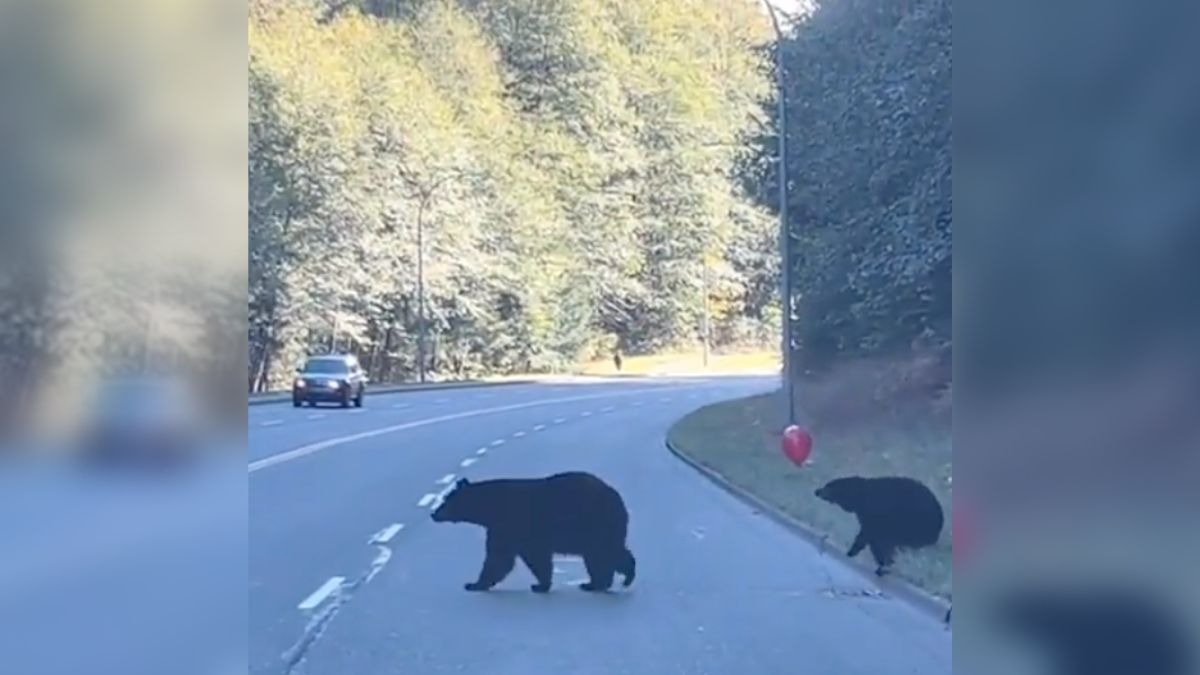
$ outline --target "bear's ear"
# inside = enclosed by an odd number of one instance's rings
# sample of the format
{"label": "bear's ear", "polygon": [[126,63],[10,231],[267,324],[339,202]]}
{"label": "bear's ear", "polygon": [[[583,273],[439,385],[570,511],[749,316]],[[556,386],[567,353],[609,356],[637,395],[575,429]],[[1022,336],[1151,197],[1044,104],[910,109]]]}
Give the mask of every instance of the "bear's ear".
{"label": "bear's ear", "polygon": [[462,488],[470,484],[469,483],[468,479],[464,477],[459,479],[456,484],[456,488]]}

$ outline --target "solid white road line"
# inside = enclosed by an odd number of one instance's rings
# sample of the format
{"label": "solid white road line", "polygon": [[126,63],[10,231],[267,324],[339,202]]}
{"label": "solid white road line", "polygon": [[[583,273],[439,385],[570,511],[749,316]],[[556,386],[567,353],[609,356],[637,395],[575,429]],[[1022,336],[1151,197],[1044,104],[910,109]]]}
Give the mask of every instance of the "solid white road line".
{"label": "solid white road line", "polygon": [[392,405],[393,410],[394,409],[400,409],[410,407],[411,404],[407,403],[398,403]]}
{"label": "solid white road line", "polygon": [[397,533],[403,529],[404,525],[400,523],[395,523],[376,533],[368,542],[374,544],[387,544]]}
{"label": "solid white road line", "polygon": [[283,420],[269,420],[261,423],[261,426],[266,427],[275,426],[283,424]]}
{"label": "solid white road line", "polygon": [[[403,423],[330,439],[302,446],[249,463],[247,472],[252,473],[335,447],[370,438],[410,429],[433,425],[439,423],[543,406],[609,398],[615,398],[639,395],[652,390],[662,390],[660,387],[615,392],[551,399],[547,399],[482,409],[460,412]],[[501,443],[493,442],[493,446]]]}
{"label": "solid white road line", "polygon": [[321,414],[317,413],[319,414],[311,414],[306,417],[307,419],[311,420],[315,420],[320,419],[325,417],[325,414]]}
{"label": "solid white road line", "polygon": [[331,595],[340,589],[345,580],[344,577],[334,576],[329,579],[319,588],[306,598],[298,605],[298,609],[305,611],[309,611],[316,608]]}

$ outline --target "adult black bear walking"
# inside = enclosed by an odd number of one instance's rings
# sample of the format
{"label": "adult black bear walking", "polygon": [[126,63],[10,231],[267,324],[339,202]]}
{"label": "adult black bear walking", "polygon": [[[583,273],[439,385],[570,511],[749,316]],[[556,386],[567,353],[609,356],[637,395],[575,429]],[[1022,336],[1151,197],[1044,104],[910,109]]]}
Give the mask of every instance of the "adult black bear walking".
{"label": "adult black bear walking", "polygon": [[534,479],[497,479],[474,482],[462,478],[432,515],[434,522],[469,523],[486,528],[486,556],[477,580],[465,585],[467,591],[487,591],[507,577],[519,556],[538,582],[530,587],[536,593],[546,593],[552,588],[553,554],[580,555],[591,579],[579,587],[586,591],[606,591],[612,587],[615,573],[622,573],[624,587],[634,582],[636,561],[626,545],[628,513],[622,498],[615,489],[596,476],[585,472],[566,472]]}
{"label": "adult black bear walking", "polygon": [[900,549],[914,549],[934,545],[938,540],[944,525],[943,509],[930,489],[918,481],[904,477],[884,477],[868,478],[853,476],[833,480],[814,492],[817,497],[857,516],[861,528],[846,555],[853,558],[865,548],[869,548],[877,564],[876,575],[883,576],[894,562],[895,553]]}

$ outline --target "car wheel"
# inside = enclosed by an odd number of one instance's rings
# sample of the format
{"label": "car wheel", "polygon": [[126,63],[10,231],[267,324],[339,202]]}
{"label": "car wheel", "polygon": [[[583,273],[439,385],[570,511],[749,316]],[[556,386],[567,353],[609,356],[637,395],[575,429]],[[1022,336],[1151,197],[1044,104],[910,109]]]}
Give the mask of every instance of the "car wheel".
{"label": "car wheel", "polygon": [[348,391],[343,393],[341,403],[341,408],[348,408],[351,402],[351,398]]}
{"label": "car wheel", "polygon": [[361,408],[363,404],[364,393],[365,393],[363,389],[360,389],[354,401],[355,408]]}
{"label": "car wheel", "polygon": [[293,400],[293,406],[297,408],[301,407],[303,403],[303,401],[299,398],[294,397]]}

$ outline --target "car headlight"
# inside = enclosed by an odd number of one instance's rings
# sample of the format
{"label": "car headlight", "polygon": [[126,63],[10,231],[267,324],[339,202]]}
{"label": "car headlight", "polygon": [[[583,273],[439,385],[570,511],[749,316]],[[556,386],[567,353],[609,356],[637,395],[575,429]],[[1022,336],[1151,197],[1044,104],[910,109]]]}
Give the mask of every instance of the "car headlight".
{"label": "car headlight", "polygon": [[296,379],[293,385],[299,388],[304,388],[306,385],[305,381],[301,379]]}

